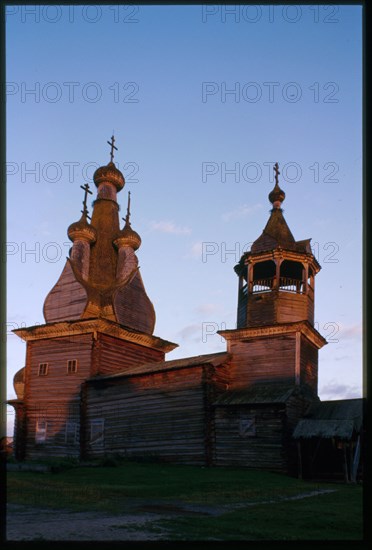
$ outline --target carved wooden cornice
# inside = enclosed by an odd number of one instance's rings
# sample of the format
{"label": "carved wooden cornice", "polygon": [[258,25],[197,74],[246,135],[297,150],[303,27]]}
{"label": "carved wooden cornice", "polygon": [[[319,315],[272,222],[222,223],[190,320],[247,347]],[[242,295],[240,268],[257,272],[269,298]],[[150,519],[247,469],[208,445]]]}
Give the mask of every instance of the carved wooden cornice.
{"label": "carved wooden cornice", "polygon": [[13,330],[14,333],[25,341],[31,341],[68,336],[74,336],[82,334],[97,333],[97,332],[112,336],[123,340],[141,345],[150,348],[164,351],[166,353],[175,349],[178,345],[155,336],[137,331],[131,330],[115,322],[102,318],[58,322],[32,326]]}
{"label": "carved wooden cornice", "polygon": [[220,335],[224,337],[227,342],[234,341],[248,341],[255,338],[277,335],[282,335],[300,332],[302,334],[319,349],[328,343],[326,340],[308,321],[299,321],[301,322],[285,323],[278,325],[274,325],[259,327],[255,327],[217,331]]}

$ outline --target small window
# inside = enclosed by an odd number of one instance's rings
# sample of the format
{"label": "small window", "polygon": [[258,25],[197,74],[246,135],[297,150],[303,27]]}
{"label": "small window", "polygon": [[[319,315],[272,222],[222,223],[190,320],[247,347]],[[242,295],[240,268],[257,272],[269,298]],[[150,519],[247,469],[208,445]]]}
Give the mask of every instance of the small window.
{"label": "small window", "polygon": [[255,416],[247,415],[248,416],[243,416],[240,418],[239,425],[239,433],[240,437],[246,438],[247,437],[255,437],[256,435],[256,420]]}
{"label": "small window", "polygon": [[73,446],[78,444],[79,440],[79,427],[77,423],[72,421],[67,421],[66,423],[65,436],[65,443],[68,445]]}
{"label": "small window", "polygon": [[48,373],[48,363],[39,363],[38,374],[38,376],[46,376]]}
{"label": "small window", "polygon": [[72,374],[77,372],[77,360],[75,359],[73,360],[68,360],[67,363],[67,374]]}
{"label": "small window", "polygon": [[99,447],[103,446],[104,440],[104,419],[95,419],[91,421],[90,428],[90,445],[93,446]]}
{"label": "small window", "polygon": [[47,422],[44,420],[39,420],[36,422],[35,441],[38,445],[39,444],[45,443],[46,439],[47,427]]}

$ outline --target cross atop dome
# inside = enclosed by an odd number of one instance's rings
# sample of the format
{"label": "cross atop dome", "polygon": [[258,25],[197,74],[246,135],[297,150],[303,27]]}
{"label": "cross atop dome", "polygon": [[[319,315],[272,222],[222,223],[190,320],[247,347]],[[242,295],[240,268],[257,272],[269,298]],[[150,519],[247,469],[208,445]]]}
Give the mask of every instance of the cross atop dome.
{"label": "cross atop dome", "polygon": [[83,215],[89,218],[88,214],[87,203],[87,197],[88,193],[92,195],[92,192],[90,191],[89,184],[87,183],[83,186],[84,185],[79,186],[85,191],[84,195],[83,204],[83,211],[81,211]]}
{"label": "cross atop dome", "polygon": [[118,148],[113,144],[115,143],[115,139],[114,135],[113,134],[111,138],[111,142],[109,141],[106,142],[111,146],[110,156],[110,162],[113,162],[114,156],[114,148],[117,152]]}
{"label": "cross atop dome", "polygon": [[273,169],[275,173],[275,180],[277,186],[278,184],[278,175],[280,174],[278,162],[276,162],[273,168]]}
{"label": "cross atop dome", "polygon": [[128,191],[128,199],[127,210],[126,217],[124,218],[122,218],[125,223],[125,225],[131,225],[130,222],[130,205],[131,199],[130,197],[131,193],[132,192]]}
{"label": "cross atop dome", "polygon": [[273,168],[273,169],[275,173],[275,184],[274,188],[270,193],[268,197],[273,206],[273,209],[280,209],[281,207],[281,203],[284,201],[285,197],[285,193],[279,186],[279,179],[278,177],[280,173],[279,169],[279,165],[277,161]]}

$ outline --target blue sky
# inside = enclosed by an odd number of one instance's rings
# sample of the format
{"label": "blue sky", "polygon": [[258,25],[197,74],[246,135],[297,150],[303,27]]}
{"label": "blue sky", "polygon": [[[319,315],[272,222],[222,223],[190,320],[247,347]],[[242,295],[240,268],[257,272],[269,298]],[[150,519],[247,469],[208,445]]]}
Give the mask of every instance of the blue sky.
{"label": "blue sky", "polygon": [[[270,207],[267,196],[273,186],[272,164],[278,161],[281,169],[280,183],[286,194],[285,217],[296,239],[312,238],[314,252],[323,267],[316,280],[316,327],[330,343],[319,352],[319,392],[322,400],[361,396],[362,380],[362,9],[358,6],[238,6],[235,13],[226,13],[231,6],[56,6],[8,8],[7,23],[8,297],[8,328],[43,323],[42,303],[61,273],[68,250],[67,226],[80,217],[83,182],[92,183],[94,168],[109,161],[107,142],[114,128],[118,152],[115,158],[128,183],[118,197],[124,216],[128,190],[132,191],[132,226],[143,238],[138,254],[144,284],[157,312],[155,334],[180,345],[168,359],[225,350],[225,345],[215,330],[235,327],[237,282],[233,267],[248,244],[257,238],[266,224]],[[24,365],[26,345],[15,336],[8,334],[9,398],[14,397],[12,375]]]}

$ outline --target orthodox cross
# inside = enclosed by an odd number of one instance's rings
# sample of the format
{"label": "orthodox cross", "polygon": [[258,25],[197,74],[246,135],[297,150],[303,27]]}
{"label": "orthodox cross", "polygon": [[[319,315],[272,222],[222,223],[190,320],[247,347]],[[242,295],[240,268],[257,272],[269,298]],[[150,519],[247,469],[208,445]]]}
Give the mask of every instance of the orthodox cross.
{"label": "orthodox cross", "polygon": [[122,218],[126,225],[130,225],[130,220],[129,222],[130,216],[130,191],[128,191],[128,198],[127,213],[125,218]]}
{"label": "orthodox cross", "polygon": [[92,193],[89,188],[89,184],[87,183],[83,186],[81,185],[80,187],[85,191],[84,195],[83,206],[83,211],[81,211],[84,215],[90,219],[88,215],[87,204],[87,197],[88,193],[91,194],[93,194]]}
{"label": "orthodox cross", "polygon": [[111,162],[113,162],[114,154],[114,148],[117,152],[118,148],[114,145],[115,141],[114,135],[112,135],[111,140],[111,142],[109,141],[106,142],[111,146],[110,158],[111,156]]}
{"label": "orthodox cross", "polygon": [[273,169],[275,173],[275,180],[277,186],[278,184],[278,175],[280,174],[279,167],[278,163],[276,162],[273,168]]}

